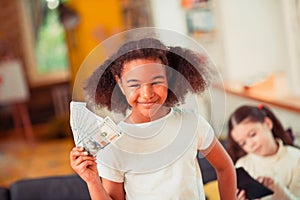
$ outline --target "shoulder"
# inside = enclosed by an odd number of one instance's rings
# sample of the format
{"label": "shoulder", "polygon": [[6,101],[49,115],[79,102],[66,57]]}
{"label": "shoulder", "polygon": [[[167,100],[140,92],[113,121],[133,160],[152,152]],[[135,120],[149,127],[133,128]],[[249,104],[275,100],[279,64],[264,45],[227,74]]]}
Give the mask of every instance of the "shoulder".
{"label": "shoulder", "polygon": [[283,147],[285,148],[287,154],[294,159],[300,160],[300,149],[296,147],[288,145],[284,145]]}
{"label": "shoulder", "polygon": [[295,154],[300,155],[300,148],[298,148],[294,146],[288,145],[284,145],[284,146],[287,150],[287,151]]}
{"label": "shoulder", "polygon": [[181,121],[182,123],[183,121],[183,125],[194,126],[196,127],[197,132],[214,132],[210,124],[209,123],[201,114],[189,109],[187,109],[173,108],[174,111],[173,112],[176,119]]}
{"label": "shoulder", "polygon": [[196,137],[198,141],[198,149],[202,149],[208,147],[211,143],[214,137],[214,131],[210,124],[208,122],[201,114],[194,111],[190,109],[185,109],[173,108],[174,112],[173,112],[177,119],[178,120],[177,123],[179,122],[185,130],[195,134]]}
{"label": "shoulder", "polygon": [[176,116],[185,118],[190,119],[196,120],[197,122],[205,125],[210,126],[208,122],[202,115],[202,114],[196,112],[196,111],[189,109],[181,108],[183,109],[175,107],[171,109],[173,109],[173,114]]}

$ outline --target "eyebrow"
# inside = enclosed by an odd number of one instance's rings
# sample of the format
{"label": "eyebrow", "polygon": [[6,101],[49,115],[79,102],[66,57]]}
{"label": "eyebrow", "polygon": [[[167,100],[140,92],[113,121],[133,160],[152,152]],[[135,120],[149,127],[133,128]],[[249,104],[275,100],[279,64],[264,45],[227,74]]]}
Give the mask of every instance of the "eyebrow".
{"label": "eyebrow", "polygon": [[131,80],[127,80],[127,83],[134,82],[140,82],[138,80],[134,79],[129,79]]}
{"label": "eyebrow", "polygon": [[[158,79],[165,79],[165,76],[161,75],[159,75],[154,77],[153,76],[152,81]],[[127,83],[135,82],[133,83],[138,82],[140,81],[136,79],[135,79],[131,79],[127,80]]]}

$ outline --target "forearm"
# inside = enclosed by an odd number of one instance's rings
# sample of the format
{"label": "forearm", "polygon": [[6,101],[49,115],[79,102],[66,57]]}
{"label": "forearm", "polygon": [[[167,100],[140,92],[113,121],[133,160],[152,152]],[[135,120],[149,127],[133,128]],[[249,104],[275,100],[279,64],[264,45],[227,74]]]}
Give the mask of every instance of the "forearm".
{"label": "forearm", "polygon": [[218,186],[220,194],[221,199],[224,200],[232,200],[236,199],[236,192],[237,188],[236,183],[236,176],[233,165],[227,165],[229,166],[221,170],[217,171]]}
{"label": "forearm", "polygon": [[101,183],[100,178],[99,181],[96,181],[88,183],[87,184],[91,199],[94,200],[112,200],[112,199],[108,194]]}
{"label": "forearm", "polygon": [[208,149],[201,151],[205,154],[203,155],[207,154],[206,157],[211,164],[212,164],[216,171],[218,179],[218,185],[221,199],[224,200],[233,200],[237,198],[236,195],[237,186],[236,181],[236,174],[235,169],[233,163],[231,159],[223,147],[217,139],[215,138],[211,146]]}
{"label": "forearm", "polygon": [[274,194],[273,195],[274,200],[295,200],[300,198],[298,197],[296,197],[286,186],[276,183],[274,183],[271,187],[270,185],[270,189],[273,190]]}

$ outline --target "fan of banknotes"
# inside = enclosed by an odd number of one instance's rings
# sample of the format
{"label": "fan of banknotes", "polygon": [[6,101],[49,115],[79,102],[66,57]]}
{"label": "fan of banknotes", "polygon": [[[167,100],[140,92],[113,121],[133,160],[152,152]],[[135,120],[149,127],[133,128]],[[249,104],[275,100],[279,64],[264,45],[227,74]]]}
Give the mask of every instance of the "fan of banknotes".
{"label": "fan of banknotes", "polygon": [[72,101],[70,105],[70,123],[73,134],[74,140],[76,146],[83,146],[91,155],[96,156],[99,150],[103,149],[109,144],[115,140],[120,136],[121,136],[121,132],[113,121],[108,117],[102,118],[91,111],[86,107],[86,102],[78,102]]}

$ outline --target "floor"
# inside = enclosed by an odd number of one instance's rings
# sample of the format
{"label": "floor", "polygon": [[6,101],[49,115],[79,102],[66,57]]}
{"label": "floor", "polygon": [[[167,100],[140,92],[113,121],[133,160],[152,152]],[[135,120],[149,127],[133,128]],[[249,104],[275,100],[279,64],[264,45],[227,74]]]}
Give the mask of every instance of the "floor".
{"label": "floor", "polygon": [[74,173],[69,164],[69,153],[74,144],[71,136],[59,137],[49,137],[44,134],[48,128],[47,125],[42,125],[34,127],[34,133],[36,137],[36,141],[32,143],[27,142],[21,134],[17,134],[13,129],[0,134],[0,186],[9,187],[9,185],[18,180],[22,179],[44,177],[56,175],[62,175]]}

